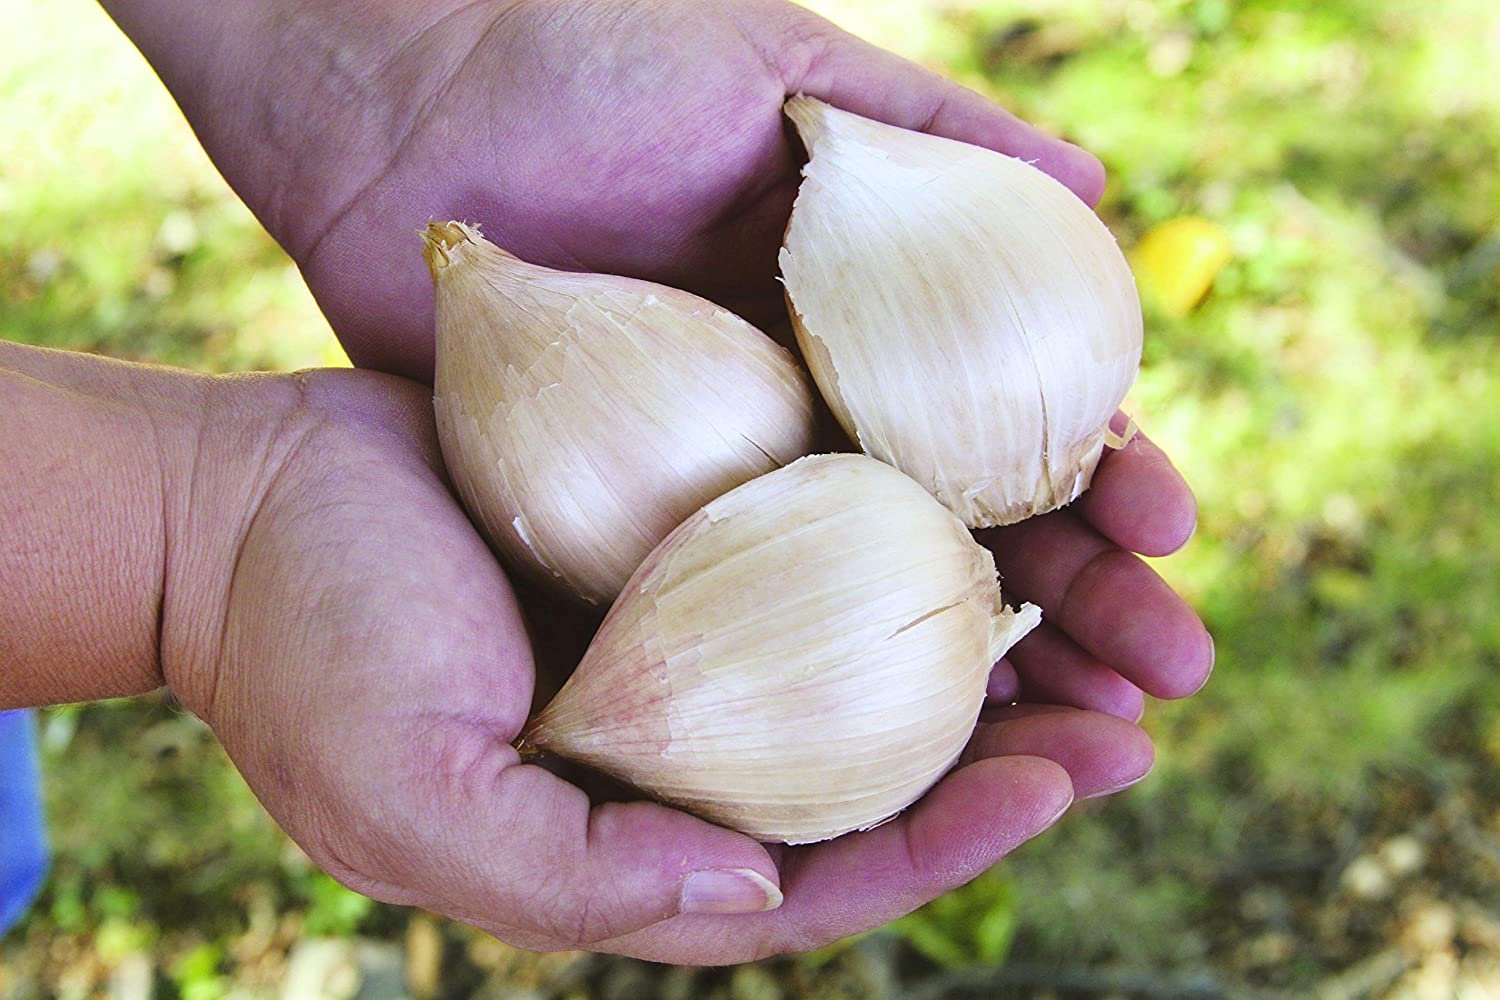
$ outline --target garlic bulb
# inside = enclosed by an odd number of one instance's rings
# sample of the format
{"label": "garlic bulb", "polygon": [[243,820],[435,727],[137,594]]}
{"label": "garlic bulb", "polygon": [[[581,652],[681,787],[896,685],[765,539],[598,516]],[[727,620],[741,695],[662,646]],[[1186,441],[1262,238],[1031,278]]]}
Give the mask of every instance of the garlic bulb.
{"label": "garlic bulb", "polygon": [[642,281],[606,275],[560,272],[521,261],[493,245],[466,223],[431,223],[422,237],[436,288],[437,349],[434,404],[442,450],[460,496],[481,531],[512,565],[534,569],[590,602],[608,604],[656,543],[699,506],[741,484],[812,450],[814,423],[812,388],[791,354],[741,319],[693,294]]}
{"label": "garlic bulb", "polygon": [[877,825],[914,801],[955,762],[977,721],[992,663],[1041,619],[1035,606],[1004,607],[991,554],[975,542],[961,522],[910,479],[888,466],[859,455],[811,456],[739,487],[696,512],[655,549],[626,586],[572,678],[523,733],[523,742],[594,766],[680,807],[763,840],[806,843]]}
{"label": "garlic bulb", "polygon": [[1059,182],[1022,161],[980,147],[884,125],[797,95],[785,106],[811,154],[779,259],[798,337],[813,376],[843,427],[864,451],[905,471],[973,527],[1007,524],[1065,504],[1087,488],[1107,436],[1107,424],[1136,377],[1142,346],[1141,311],[1132,275],[1111,234],[1094,213]]}

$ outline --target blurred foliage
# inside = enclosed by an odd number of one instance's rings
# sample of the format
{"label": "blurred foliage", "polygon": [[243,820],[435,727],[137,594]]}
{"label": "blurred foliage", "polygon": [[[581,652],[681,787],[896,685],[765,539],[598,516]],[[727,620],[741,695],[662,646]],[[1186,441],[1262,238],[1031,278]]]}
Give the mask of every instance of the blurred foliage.
{"label": "blurred foliage", "polygon": [[923,955],[941,965],[955,968],[996,965],[1004,960],[1014,937],[1018,917],[1015,884],[1004,867],[997,867],[974,881],[962,892],[951,893],[890,924],[890,931],[903,937]]}
{"label": "blurred foliage", "polygon": [[100,10],[85,0],[8,0],[0,22],[5,24],[0,94],[8,134],[0,165],[0,260],[5,308],[0,314],[0,338],[217,371],[314,366],[337,348],[296,269],[217,175],[149,67]]}
{"label": "blurred foliage", "polygon": [[[885,988],[868,963],[905,941],[889,967],[911,976],[978,966],[1018,978],[1043,968],[1210,970],[1219,982],[1303,991],[1381,958],[1430,901],[1396,905],[1368,872],[1401,873],[1369,845],[1410,839],[1428,851],[1425,890],[1458,914],[1454,941],[1480,941],[1500,894],[1500,518],[1500,357],[1500,11],[1488,0],[1418,3],[1143,0],[913,3],[831,0],[812,4],[857,32],[950,74],[1100,155],[1112,177],[1100,211],[1127,249],[1163,221],[1200,216],[1228,235],[1232,256],[1196,309],[1150,312],[1145,368],[1128,407],[1173,455],[1200,495],[1202,522],[1191,546],[1158,567],[1203,613],[1218,642],[1218,670],[1204,693],[1184,704],[1151,707],[1144,722],[1160,745],[1155,774],[1125,796],[1086,805],[990,875],[871,938],[773,969],[772,986],[750,974],[661,979],[662,994],[717,995],[875,995]],[[214,174],[143,62],[85,0],[19,3],[19,28],[5,33],[0,92],[10,140],[0,162],[0,337],[214,369],[305,366],[339,354],[294,270]],[[101,971],[126,952],[149,950],[181,996],[215,996],[270,951],[305,934],[399,936],[406,914],[356,898],[310,868],[267,819],[201,726],[161,701],[147,700],[50,712],[44,731],[58,859],[42,906],[4,947],[7,962],[56,940]],[[448,946],[472,967],[510,976],[545,975],[455,936]],[[1107,993],[1125,979],[1024,979]],[[646,968],[615,962],[599,981],[648,982]],[[1425,968],[1402,937],[1395,976]]]}

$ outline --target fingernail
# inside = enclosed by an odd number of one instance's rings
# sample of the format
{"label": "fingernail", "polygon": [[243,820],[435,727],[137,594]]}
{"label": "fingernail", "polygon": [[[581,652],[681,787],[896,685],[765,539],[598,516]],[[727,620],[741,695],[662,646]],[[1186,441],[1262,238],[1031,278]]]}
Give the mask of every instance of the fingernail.
{"label": "fingernail", "polygon": [[1057,823],[1071,808],[1075,804],[1076,798],[1070,794],[1067,800],[1057,812],[1039,829],[1038,833],[1047,830]]}
{"label": "fingernail", "polygon": [[1139,783],[1149,775],[1151,769],[1149,768],[1138,776],[1111,787],[1089,792],[1089,793],[1080,797],[1080,801],[1105,797],[1119,793]]}
{"label": "fingernail", "polygon": [[1207,650],[1208,668],[1202,682],[1191,694],[1195,695],[1207,685],[1212,676],[1216,662],[1216,646],[1212,634],[1205,629],[1204,633],[1207,641]]}
{"label": "fingernail", "polygon": [[783,895],[776,885],[754,870],[737,868],[703,870],[691,873],[683,883],[680,902],[680,912],[728,914],[755,913],[776,909],[782,903]]}

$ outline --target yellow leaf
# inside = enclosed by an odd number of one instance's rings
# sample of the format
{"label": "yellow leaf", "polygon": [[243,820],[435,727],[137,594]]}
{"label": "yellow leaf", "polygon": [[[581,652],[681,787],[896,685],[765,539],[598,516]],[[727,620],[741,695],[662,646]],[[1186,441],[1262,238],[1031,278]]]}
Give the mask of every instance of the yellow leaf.
{"label": "yellow leaf", "polygon": [[1227,232],[1217,223],[1200,217],[1186,216],[1172,219],[1152,227],[1143,237],[1130,257],[1140,290],[1171,315],[1181,317],[1193,309],[1207,293],[1219,272],[1232,257],[1231,241]]}

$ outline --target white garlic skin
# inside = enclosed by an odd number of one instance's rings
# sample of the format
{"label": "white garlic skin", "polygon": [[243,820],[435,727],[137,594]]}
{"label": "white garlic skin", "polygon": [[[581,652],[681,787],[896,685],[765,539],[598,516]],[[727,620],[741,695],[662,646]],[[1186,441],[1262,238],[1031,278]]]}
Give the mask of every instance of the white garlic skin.
{"label": "white garlic skin", "polygon": [[736,486],[812,451],[815,428],[812,387],[791,354],[749,324],[705,299],[665,286],[616,276],[563,272],[529,264],[506,253],[463,223],[431,224],[424,236],[436,288],[435,412],[444,457],[463,503],[483,534],[511,566],[528,569],[593,604],[607,605],[654,546],[695,509]]}
{"label": "white garlic skin", "polygon": [[807,843],[878,825],[920,797],[957,760],[977,721],[992,664],[1041,619],[1036,607],[1005,608],[991,553],[976,543],[962,523],[907,476],[859,454],[814,456],[749,482],[694,513],[653,552],[622,593],[572,678],[522,735],[527,743],[591,765],[668,802],[764,841]]}
{"label": "white garlic skin", "polygon": [[1103,447],[1107,425],[1137,376],[1142,346],[1142,315],[1133,276],[1115,240],[1094,212],[1058,181],[1023,161],[972,145],[877,123],[799,95],[785,105],[811,154],[779,259],[799,343],[816,382],[844,429],[865,452],[913,476],[973,528],[1008,524],[1068,503],[1087,488]]}

